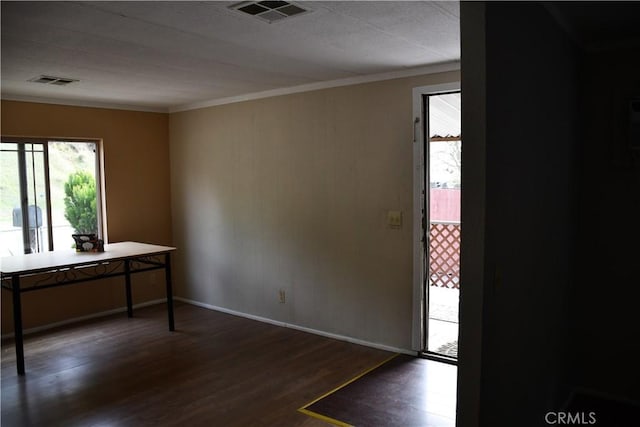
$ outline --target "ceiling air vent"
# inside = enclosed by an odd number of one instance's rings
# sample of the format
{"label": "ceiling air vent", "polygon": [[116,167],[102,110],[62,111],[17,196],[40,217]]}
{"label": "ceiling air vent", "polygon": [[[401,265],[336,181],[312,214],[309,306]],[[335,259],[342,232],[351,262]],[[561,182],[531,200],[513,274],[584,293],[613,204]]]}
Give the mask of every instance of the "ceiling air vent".
{"label": "ceiling air vent", "polygon": [[79,81],[80,80],[75,79],[60,77],[49,76],[45,75],[42,75],[28,80],[31,82],[61,86],[65,86],[72,83]]}
{"label": "ceiling air vent", "polygon": [[266,22],[271,23],[283,20],[287,18],[310,12],[311,11],[298,5],[284,1],[253,1],[251,2],[243,2],[232,5],[230,9],[252,16]]}

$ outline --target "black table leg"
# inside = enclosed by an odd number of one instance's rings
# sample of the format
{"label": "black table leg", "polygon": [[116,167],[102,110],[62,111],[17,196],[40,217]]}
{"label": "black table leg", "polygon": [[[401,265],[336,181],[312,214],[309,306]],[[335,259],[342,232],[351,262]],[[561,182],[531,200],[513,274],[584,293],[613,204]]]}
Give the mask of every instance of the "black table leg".
{"label": "black table leg", "polygon": [[171,266],[170,253],[166,253],[165,258],[165,270],[166,292],[167,304],[169,327],[170,332],[175,330],[174,323],[173,302],[172,289]]}
{"label": "black table leg", "polygon": [[124,261],[125,279],[126,296],[127,304],[127,313],[129,318],[133,317],[132,299],[131,284],[131,275],[130,262],[128,259]]}
{"label": "black table leg", "polygon": [[15,346],[17,371],[18,375],[25,375],[23,340],[23,332],[22,319],[21,306],[20,283],[20,279],[19,275],[12,275],[12,282],[13,306],[14,324]]}

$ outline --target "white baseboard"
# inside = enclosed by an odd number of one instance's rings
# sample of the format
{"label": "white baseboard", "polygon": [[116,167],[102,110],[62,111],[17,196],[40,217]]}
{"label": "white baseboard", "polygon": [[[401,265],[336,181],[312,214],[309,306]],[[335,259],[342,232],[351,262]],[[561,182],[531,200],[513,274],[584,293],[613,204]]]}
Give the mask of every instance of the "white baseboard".
{"label": "white baseboard", "polygon": [[321,336],[351,343],[391,352],[405,354],[415,356],[416,352],[412,350],[404,349],[366,341],[342,335],[327,332],[267,318],[249,314],[229,309],[200,302],[180,297],[174,297],[175,300],[203,308],[249,319],[278,326],[297,330]]}
{"label": "white baseboard", "polygon": [[[237,311],[192,300],[180,297],[174,297],[174,301],[179,301],[203,308],[249,319],[278,326],[297,330],[325,337],[386,351],[405,354],[415,356],[416,352],[412,350],[399,348],[371,342],[350,337],[288,323]],[[124,306],[114,309],[68,319],[23,330],[24,335],[32,334],[65,325],[124,312],[128,309]],[[162,298],[133,305],[134,310],[135,309],[167,302],[165,298]],[[2,335],[1,339],[13,338],[14,332]]]}
{"label": "white baseboard", "polygon": [[[78,317],[72,318],[57,322],[23,330],[23,335],[27,335],[65,325],[79,322],[90,319],[102,317],[126,311],[128,307],[125,306],[114,309],[100,312]],[[133,305],[133,309],[135,309],[167,302],[166,298],[162,298]],[[14,333],[9,333],[1,336],[2,339],[14,337]]]}

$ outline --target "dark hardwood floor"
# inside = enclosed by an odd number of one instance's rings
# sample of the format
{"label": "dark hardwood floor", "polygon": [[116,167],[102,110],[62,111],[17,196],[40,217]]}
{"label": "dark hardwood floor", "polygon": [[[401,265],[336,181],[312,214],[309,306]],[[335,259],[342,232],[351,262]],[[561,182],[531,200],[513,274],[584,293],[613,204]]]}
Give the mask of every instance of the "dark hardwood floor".
{"label": "dark hardwood floor", "polygon": [[406,427],[455,427],[457,366],[401,354],[396,356],[357,379],[304,408],[307,413],[319,415],[349,425],[376,427],[401,426]]}
{"label": "dark hardwood floor", "polygon": [[327,426],[325,422],[300,413],[297,409],[389,357],[390,353],[178,303],[175,308],[176,332],[167,331],[165,305],[137,309],[132,320],[120,314],[67,326],[27,336],[25,340],[26,376],[17,377],[13,342],[2,343],[1,380],[1,426],[293,426]]}

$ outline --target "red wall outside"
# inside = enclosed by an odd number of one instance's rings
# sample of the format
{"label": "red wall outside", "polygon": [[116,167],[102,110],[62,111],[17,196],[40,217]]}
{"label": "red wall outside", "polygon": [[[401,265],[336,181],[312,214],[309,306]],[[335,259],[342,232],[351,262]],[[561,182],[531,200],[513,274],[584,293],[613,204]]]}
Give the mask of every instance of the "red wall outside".
{"label": "red wall outside", "polygon": [[432,188],[430,191],[430,222],[437,222],[444,221],[449,222],[460,222],[460,199],[461,189],[450,189]]}

